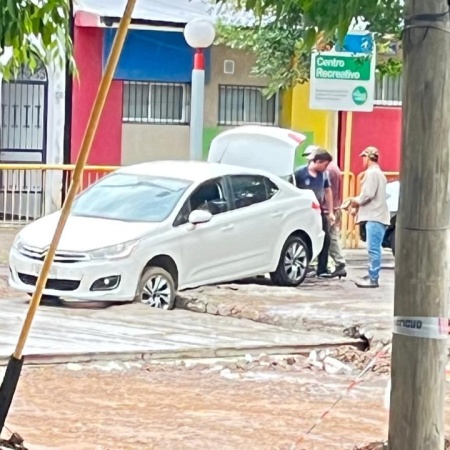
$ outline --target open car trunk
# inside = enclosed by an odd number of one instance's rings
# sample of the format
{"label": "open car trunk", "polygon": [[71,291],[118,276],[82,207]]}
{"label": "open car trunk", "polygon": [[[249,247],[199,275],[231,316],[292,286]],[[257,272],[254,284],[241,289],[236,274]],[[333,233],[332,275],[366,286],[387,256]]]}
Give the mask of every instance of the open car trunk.
{"label": "open car trunk", "polygon": [[304,135],[290,130],[276,127],[260,126],[242,126],[222,133],[212,140],[208,158],[208,162],[227,164],[266,171],[286,179],[290,178],[293,173],[297,148],[307,139]]}

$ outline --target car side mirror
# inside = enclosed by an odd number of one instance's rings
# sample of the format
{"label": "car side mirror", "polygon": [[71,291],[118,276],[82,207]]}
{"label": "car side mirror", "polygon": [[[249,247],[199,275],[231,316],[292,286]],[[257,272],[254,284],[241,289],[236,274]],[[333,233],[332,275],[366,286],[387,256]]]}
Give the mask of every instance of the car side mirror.
{"label": "car side mirror", "polygon": [[195,210],[190,213],[188,221],[193,225],[195,225],[208,222],[212,219],[213,215],[208,211],[202,210]]}

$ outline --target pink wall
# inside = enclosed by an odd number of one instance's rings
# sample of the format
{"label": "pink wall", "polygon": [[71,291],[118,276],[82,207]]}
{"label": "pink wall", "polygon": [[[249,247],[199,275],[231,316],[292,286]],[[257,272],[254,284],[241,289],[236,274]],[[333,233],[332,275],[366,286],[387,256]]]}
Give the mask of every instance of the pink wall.
{"label": "pink wall", "polygon": [[[71,162],[75,162],[81,145],[102,74],[102,50],[103,46],[102,29],[75,26],[75,58],[79,74],[78,79],[74,79],[73,98],[73,104]],[[119,81],[113,81],[97,131],[88,161],[89,164],[120,165],[121,160],[123,83]]]}
{"label": "pink wall", "polygon": [[[351,171],[358,175],[363,169],[359,155],[364,148],[370,145],[378,148],[380,153],[380,165],[383,171],[392,172],[398,172],[400,168],[401,140],[401,127],[402,115],[400,107],[376,107],[372,113],[353,113],[352,152]],[[340,118],[340,162],[342,168],[343,164],[345,138],[345,131],[346,113],[341,113]]]}

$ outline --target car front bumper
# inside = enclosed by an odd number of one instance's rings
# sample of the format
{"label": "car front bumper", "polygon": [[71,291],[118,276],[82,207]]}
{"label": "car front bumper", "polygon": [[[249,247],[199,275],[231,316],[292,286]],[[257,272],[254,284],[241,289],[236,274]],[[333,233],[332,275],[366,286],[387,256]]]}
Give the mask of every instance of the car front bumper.
{"label": "car front bumper", "polygon": [[[44,295],[54,296],[74,301],[95,301],[110,302],[132,301],[135,297],[140,276],[139,270],[133,264],[130,258],[118,260],[107,260],[85,261],[73,263],[65,263],[57,262],[52,264],[46,287],[43,292]],[[31,294],[35,291],[35,284],[44,262],[26,257],[13,248],[10,253],[9,258],[10,273],[9,284],[14,289]],[[111,285],[112,289],[106,290],[90,290],[94,283],[98,280],[106,278],[112,279],[112,277],[120,277],[119,283]]]}

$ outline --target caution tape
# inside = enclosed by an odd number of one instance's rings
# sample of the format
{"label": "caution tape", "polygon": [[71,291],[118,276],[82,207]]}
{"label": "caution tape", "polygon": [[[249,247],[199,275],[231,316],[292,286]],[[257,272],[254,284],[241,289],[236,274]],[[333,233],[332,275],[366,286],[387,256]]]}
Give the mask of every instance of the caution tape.
{"label": "caution tape", "polygon": [[344,391],[336,400],[314,423],[303,436],[300,437],[291,448],[291,450],[295,450],[316,427],[321,424],[324,419],[336,406],[352,389],[360,383],[362,379],[374,366],[377,362],[382,356],[390,351],[392,344],[387,344],[380,350],[368,364],[359,374],[347,387]]}
{"label": "caution tape", "polygon": [[411,337],[430,339],[436,339],[443,340],[448,339],[449,331],[449,318],[429,317],[394,317],[393,332],[395,334]]}

